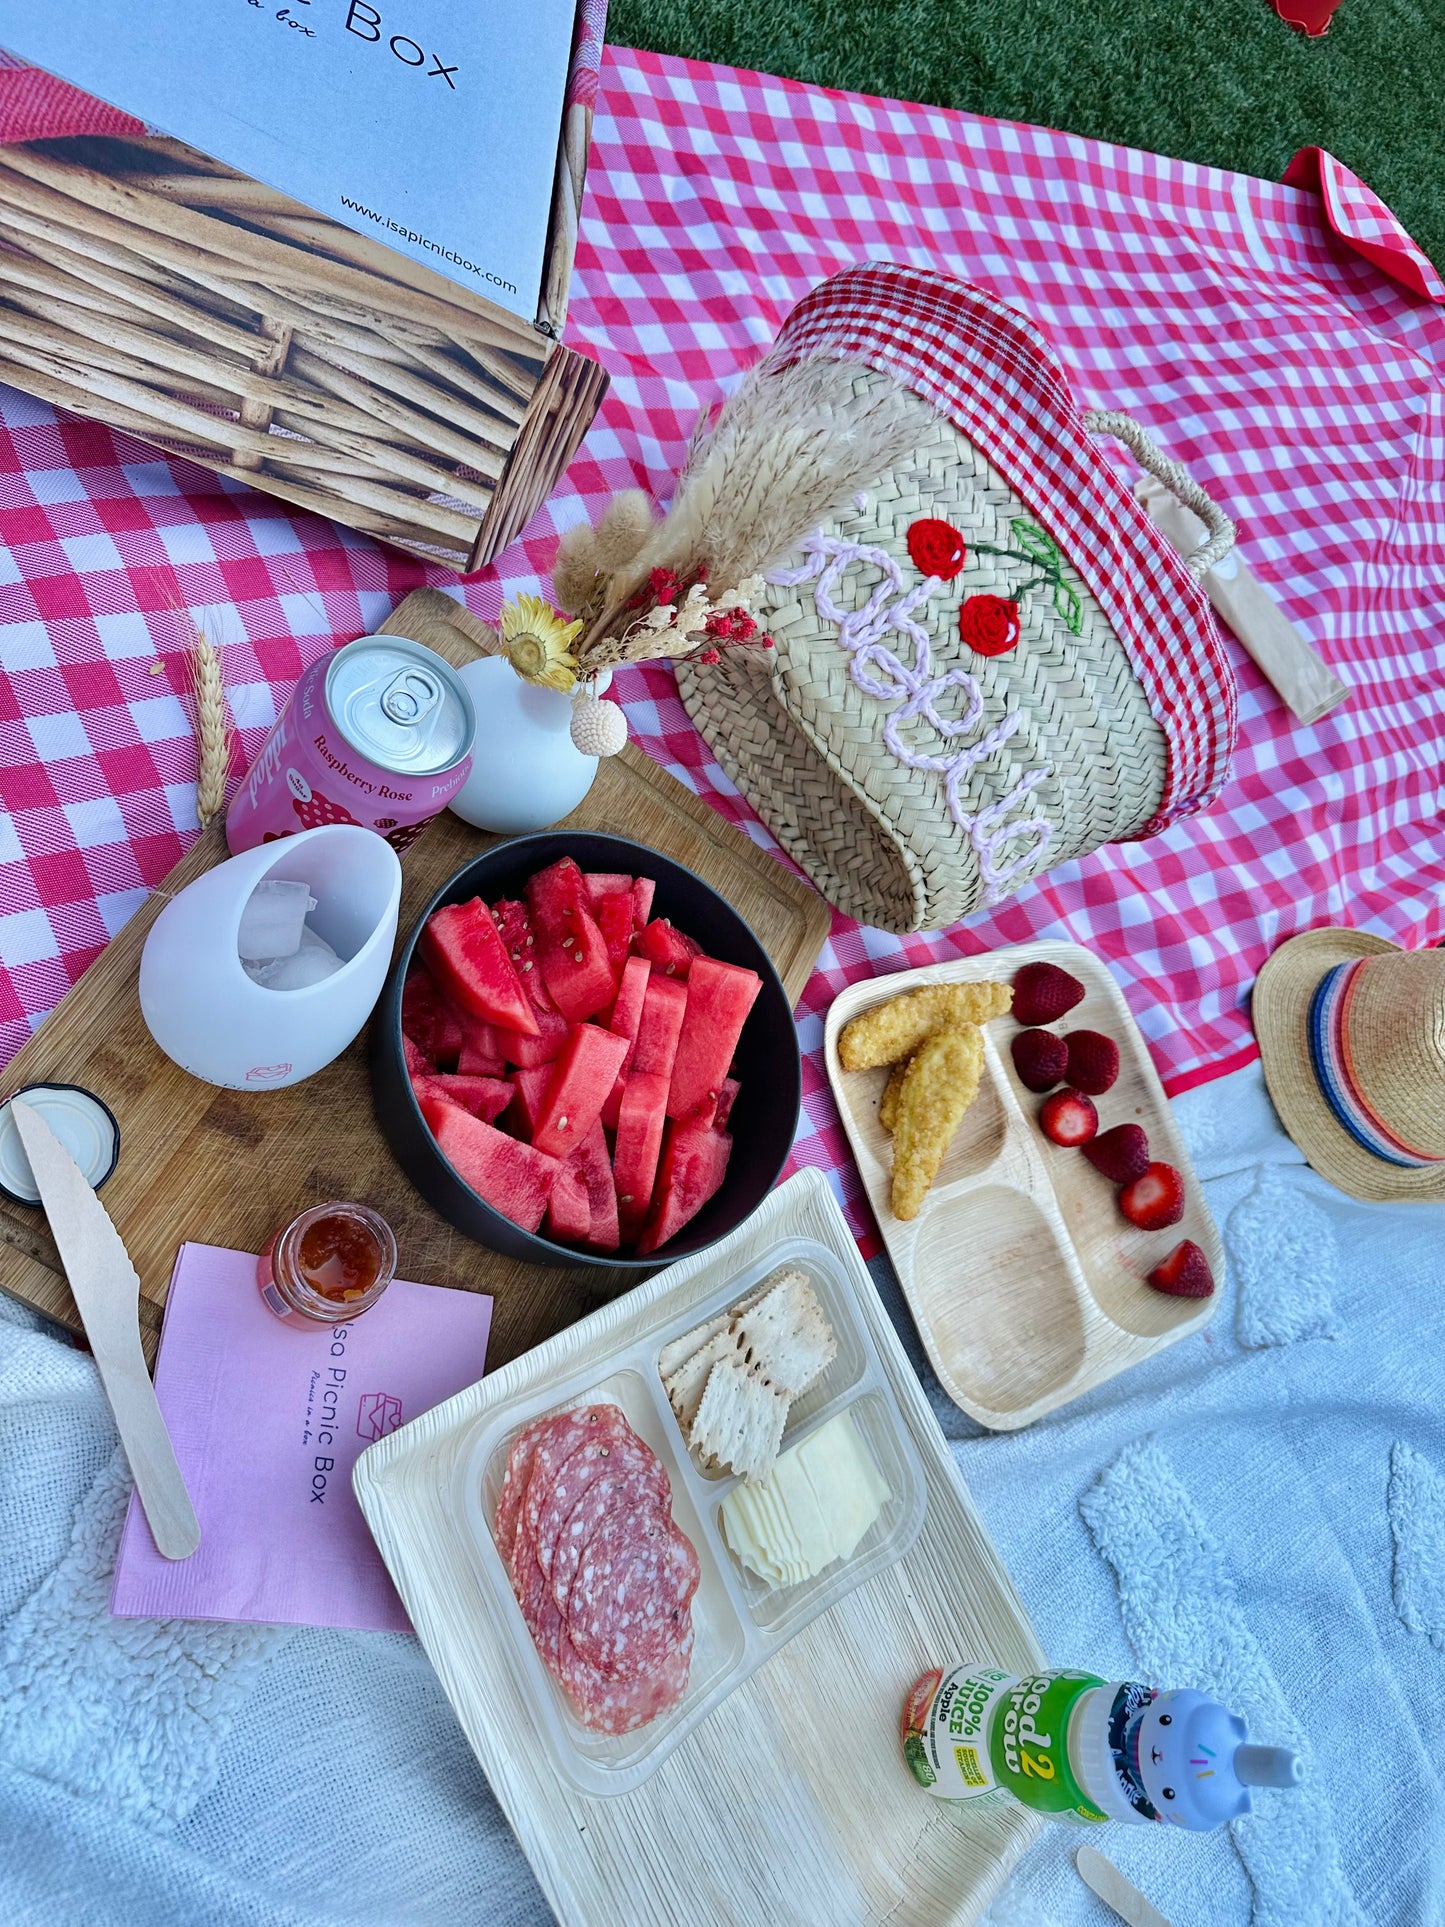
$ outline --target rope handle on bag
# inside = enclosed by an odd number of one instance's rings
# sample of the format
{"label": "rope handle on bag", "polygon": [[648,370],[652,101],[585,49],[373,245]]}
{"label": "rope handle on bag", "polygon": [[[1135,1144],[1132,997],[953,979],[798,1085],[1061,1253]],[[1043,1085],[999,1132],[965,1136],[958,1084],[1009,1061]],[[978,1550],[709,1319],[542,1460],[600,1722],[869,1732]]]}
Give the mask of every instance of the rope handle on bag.
{"label": "rope handle on bag", "polygon": [[1236,526],[1230,517],[1212,501],[1179,463],[1162,452],[1137,420],[1121,412],[1090,410],[1083,414],[1084,425],[1091,433],[1112,436],[1129,448],[1144,470],[1158,479],[1206,525],[1210,538],[1182,560],[1190,572],[1201,578],[1231,551],[1236,541]]}

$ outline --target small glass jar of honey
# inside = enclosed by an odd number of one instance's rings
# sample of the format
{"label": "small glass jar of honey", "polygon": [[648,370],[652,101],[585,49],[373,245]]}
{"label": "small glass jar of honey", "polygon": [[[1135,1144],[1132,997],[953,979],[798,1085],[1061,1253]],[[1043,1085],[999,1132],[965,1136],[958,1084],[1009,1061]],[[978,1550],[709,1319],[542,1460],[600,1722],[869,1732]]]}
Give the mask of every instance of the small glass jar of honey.
{"label": "small glass jar of honey", "polygon": [[397,1248],[391,1229],[377,1213],[365,1205],[335,1201],[311,1207],[277,1232],[257,1261],[257,1279],[263,1301],[277,1317],[297,1325],[349,1323],[376,1303],[395,1275]]}

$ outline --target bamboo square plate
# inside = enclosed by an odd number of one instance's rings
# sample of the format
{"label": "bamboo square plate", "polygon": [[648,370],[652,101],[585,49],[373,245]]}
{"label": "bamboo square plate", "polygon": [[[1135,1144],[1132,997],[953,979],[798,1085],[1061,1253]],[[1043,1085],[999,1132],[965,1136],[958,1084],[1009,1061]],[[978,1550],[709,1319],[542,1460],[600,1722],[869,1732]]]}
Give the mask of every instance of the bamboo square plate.
{"label": "bamboo square plate", "polygon": [[[857,983],[833,1001],[825,1027],[826,1070],[884,1242],[934,1368],[949,1397],[977,1422],[996,1430],[1019,1429],[1208,1323],[1225,1273],[1222,1244],[1148,1050],[1113,977],[1099,957],[1066,941],[1043,941]],[[836,1045],[842,1027],[864,1009],[924,985],[1011,978],[1030,960],[1055,963],[1085,984],[1086,997],[1052,1029],[1095,1029],[1115,1039],[1121,1059],[1118,1081],[1097,1103],[1101,1130],[1132,1120],[1144,1127],[1154,1159],[1174,1164],[1185,1180],[1186,1206],[1181,1223],[1159,1232],[1139,1231],[1118,1210],[1115,1189],[1077,1150],[1052,1145],[1034,1122],[1043,1099],[1023,1087],[1015,1072],[1008,1043],[1020,1027],[1010,1015],[984,1026],[985,1069],[979,1096],[966,1114],[916,1220],[901,1222],[891,1211],[891,1141],[876,1115],[888,1071],[845,1072]],[[1147,1286],[1145,1275],[1184,1237],[1205,1251],[1217,1291],[1204,1301],[1167,1296]]]}
{"label": "bamboo square plate", "polygon": [[[1021,1671],[1045,1662],[1006,1572],[991,1545],[824,1178],[805,1171],[774,1192],[752,1219],[724,1242],[663,1272],[367,1451],[353,1473],[357,1496],[428,1655],[560,1921],[598,1927],[784,1921],[803,1927],[859,1927],[891,1918],[963,1926],[979,1918],[1044,1820],[1020,1808],[963,1817],[918,1789],[901,1759],[897,1725],[905,1692],[928,1667],[979,1654]],[[661,1456],[672,1415],[625,1362],[658,1346],[774,1261],[793,1261],[800,1240],[822,1248],[855,1323],[833,1397],[878,1400],[920,1487],[922,1523],[899,1532],[893,1557],[799,1615],[793,1631],[750,1607],[741,1567],[728,1574],[731,1607],[714,1585],[697,1610],[719,1614],[697,1640],[715,1677],[740,1642],[762,1645],[755,1671],[737,1663],[735,1681],[664,1745],[656,1768],[639,1780],[623,1758],[622,1791],[593,1795],[558,1761],[558,1726],[517,1653],[514,1603],[487,1579],[495,1549],[476,1534],[473,1485],[495,1479],[495,1452],[521,1423],[578,1392],[618,1396]],[[680,1480],[675,1456],[668,1463],[680,1525],[706,1538],[707,1480]],[[705,1570],[719,1558],[713,1544],[698,1546]],[[823,1412],[801,1413],[799,1434]]]}

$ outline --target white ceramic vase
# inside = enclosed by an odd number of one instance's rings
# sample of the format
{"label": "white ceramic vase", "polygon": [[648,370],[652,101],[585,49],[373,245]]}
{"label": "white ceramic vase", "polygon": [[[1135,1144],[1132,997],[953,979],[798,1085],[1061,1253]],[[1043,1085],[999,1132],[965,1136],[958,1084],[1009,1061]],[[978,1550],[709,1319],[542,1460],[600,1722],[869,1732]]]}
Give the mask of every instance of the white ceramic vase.
{"label": "white ceramic vase", "polygon": [[[255,847],[202,874],[163,909],[147,937],[140,964],[139,989],[142,1013],[156,1043],[176,1064],[206,1082],[238,1090],[278,1089],[298,1083],[330,1063],[359,1033],[381,993],[390,965],[400,903],[401,869],[396,853],[383,837],[357,825],[327,825]],[[306,988],[278,991],[255,983],[242,968],[237,939],[242,910],[262,878],[304,882],[318,905],[306,921],[344,961],[341,970]]]}
{"label": "white ceramic vase", "polygon": [[[514,834],[545,829],[573,811],[586,795],[596,774],[597,758],[583,755],[573,746],[570,731],[574,699],[568,694],[525,682],[500,655],[471,661],[459,672],[471,695],[478,721],[470,774],[449,807],[471,825],[492,832]],[[597,694],[609,684],[610,674],[597,679]]]}

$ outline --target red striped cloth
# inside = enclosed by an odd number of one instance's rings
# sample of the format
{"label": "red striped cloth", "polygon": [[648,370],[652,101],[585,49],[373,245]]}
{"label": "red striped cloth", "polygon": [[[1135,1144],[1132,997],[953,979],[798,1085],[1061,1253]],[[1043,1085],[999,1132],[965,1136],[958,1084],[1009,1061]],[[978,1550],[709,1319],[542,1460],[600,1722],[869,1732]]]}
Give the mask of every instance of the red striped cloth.
{"label": "red striped cloth", "polygon": [[[605,59],[568,335],[612,372],[612,391],[563,487],[497,565],[458,591],[487,618],[507,594],[540,590],[557,533],[634,484],[666,495],[699,411],[717,403],[812,287],[843,266],[880,259],[954,274],[1026,313],[1056,353],[1079,405],[1129,411],[1237,517],[1246,561],[1355,691],[1348,705],[1302,729],[1231,641],[1241,720],[1232,775],[1216,804],[1152,837],[1061,866],[995,910],[949,932],[901,940],[839,919],[800,1007],[806,1106],[795,1159],[831,1170],[861,1233],[868,1221],[820,1065],[822,1017],[832,996],[857,978],[1046,934],[1075,938],[1109,960],[1173,1090],[1218,1074],[1253,1055],[1247,996],[1260,962],[1283,937],[1324,922],[1354,922],[1411,945],[1445,936],[1445,661],[1445,313],[1339,242],[1315,193],[1013,124],[814,89],[756,75],[610,48]],[[185,706],[189,608],[220,644],[243,762],[253,755],[300,670],[338,640],[372,629],[407,588],[453,578],[132,440],[0,388],[0,1059],[19,1046],[194,836],[194,752]],[[764,848],[771,842],[694,732],[665,669],[618,677],[636,740]],[[19,127],[0,72],[0,131]]]}

